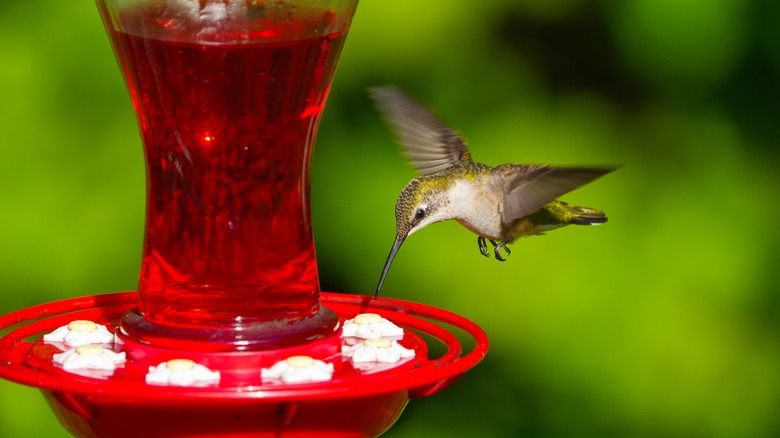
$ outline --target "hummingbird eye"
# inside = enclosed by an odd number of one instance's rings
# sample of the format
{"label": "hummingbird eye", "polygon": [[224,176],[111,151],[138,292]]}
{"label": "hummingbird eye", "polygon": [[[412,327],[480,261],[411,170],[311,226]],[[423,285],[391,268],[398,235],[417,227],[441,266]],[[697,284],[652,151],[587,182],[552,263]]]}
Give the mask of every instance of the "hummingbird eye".
{"label": "hummingbird eye", "polygon": [[423,218],[425,216],[426,212],[424,208],[418,208],[415,214],[415,220],[419,220]]}

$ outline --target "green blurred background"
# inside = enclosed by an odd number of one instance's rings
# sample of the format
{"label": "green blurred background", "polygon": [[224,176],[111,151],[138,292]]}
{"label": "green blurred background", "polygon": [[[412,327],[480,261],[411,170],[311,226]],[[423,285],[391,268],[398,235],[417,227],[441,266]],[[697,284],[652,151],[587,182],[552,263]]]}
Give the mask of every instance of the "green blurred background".
{"label": "green blurred background", "polygon": [[[469,138],[473,157],[488,164],[536,162],[564,165],[623,164],[620,170],[563,198],[567,201],[606,210],[611,222],[599,228],[572,227],[517,242],[506,264],[479,256],[473,235],[455,223],[438,224],[412,236],[400,252],[383,291],[386,296],[432,304],[466,316],[484,327],[493,342],[487,359],[454,386],[436,396],[412,402],[387,437],[445,436],[538,437],[604,436],[725,437],[780,437],[780,279],[777,217],[780,141],[780,3],[772,0],[629,0],[623,1],[515,0],[471,2],[447,0],[364,1],[359,6],[322,122],[313,163],[312,209],[323,290],[371,294],[394,236],[394,199],[413,174],[365,97],[365,86],[391,82],[407,87]],[[143,232],[144,174],[140,142],[130,103],[94,5],[91,1],[5,2],[0,2],[0,140],[0,230],[0,314],[55,299],[135,289]],[[65,436],[38,391],[0,380],[0,437]]]}

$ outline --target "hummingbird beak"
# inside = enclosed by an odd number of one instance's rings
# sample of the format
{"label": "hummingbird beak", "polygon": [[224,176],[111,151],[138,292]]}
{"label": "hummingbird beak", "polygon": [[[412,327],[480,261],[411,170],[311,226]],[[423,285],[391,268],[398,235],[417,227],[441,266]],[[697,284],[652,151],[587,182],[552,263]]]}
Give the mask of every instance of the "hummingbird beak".
{"label": "hummingbird beak", "polygon": [[394,242],[387,259],[385,264],[380,278],[377,287],[374,297],[374,301],[378,298],[383,284],[386,276],[395,257],[398,251],[405,240],[406,236],[397,235]]}

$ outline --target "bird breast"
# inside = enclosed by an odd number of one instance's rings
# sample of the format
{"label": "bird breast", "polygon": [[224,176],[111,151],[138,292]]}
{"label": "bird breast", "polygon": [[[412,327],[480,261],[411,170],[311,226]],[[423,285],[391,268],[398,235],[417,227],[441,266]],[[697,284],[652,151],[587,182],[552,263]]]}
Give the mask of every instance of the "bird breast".
{"label": "bird breast", "polygon": [[481,182],[481,178],[477,178],[475,181],[461,180],[455,183],[450,190],[449,197],[449,208],[452,213],[452,217],[465,227],[476,234],[495,240],[502,240],[502,221],[499,209],[499,199],[495,194],[490,192],[486,185]]}

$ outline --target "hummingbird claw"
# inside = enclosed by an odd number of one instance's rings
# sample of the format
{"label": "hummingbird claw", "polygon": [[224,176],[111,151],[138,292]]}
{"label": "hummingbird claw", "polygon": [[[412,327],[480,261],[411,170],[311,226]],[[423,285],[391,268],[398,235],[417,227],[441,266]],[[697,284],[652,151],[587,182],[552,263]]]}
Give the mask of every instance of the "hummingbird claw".
{"label": "hummingbird claw", "polygon": [[511,250],[507,247],[506,246],[507,242],[505,241],[502,242],[497,244],[493,241],[491,239],[491,243],[495,246],[494,249],[495,256],[497,260],[501,261],[505,261],[507,260],[503,257],[502,257],[500,252],[502,248],[506,251],[507,255],[507,256],[511,254]]}
{"label": "hummingbird claw", "polygon": [[478,243],[479,249],[481,254],[486,257],[490,257],[487,246],[485,237],[479,236],[478,237],[477,241]]}

